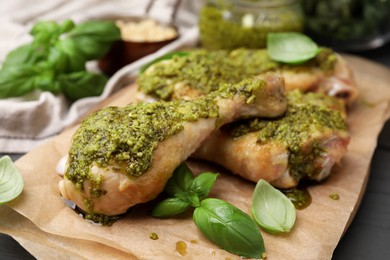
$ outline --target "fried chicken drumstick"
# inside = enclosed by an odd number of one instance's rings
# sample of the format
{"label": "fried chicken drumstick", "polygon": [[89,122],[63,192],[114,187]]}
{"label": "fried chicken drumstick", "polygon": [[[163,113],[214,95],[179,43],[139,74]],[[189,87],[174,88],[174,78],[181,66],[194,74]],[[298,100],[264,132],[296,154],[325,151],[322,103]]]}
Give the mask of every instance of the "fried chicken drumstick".
{"label": "fried chicken drumstick", "polygon": [[128,208],[136,204],[146,202],[156,197],[163,189],[168,179],[176,167],[191,155],[213,131],[223,125],[241,118],[258,117],[272,117],[279,116],[284,113],[287,107],[287,102],[285,97],[283,80],[278,74],[269,73],[261,76],[234,84],[225,84],[217,91],[193,100],[180,100],[169,102],[162,102],[131,104],[125,107],[109,107],[96,112],[84,120],[73,136],[72,143],[66,164],[64,177],[59,184],[60,192],[65,199],[73,201],[78,207],[93,217],[118,215],[126,212]]}

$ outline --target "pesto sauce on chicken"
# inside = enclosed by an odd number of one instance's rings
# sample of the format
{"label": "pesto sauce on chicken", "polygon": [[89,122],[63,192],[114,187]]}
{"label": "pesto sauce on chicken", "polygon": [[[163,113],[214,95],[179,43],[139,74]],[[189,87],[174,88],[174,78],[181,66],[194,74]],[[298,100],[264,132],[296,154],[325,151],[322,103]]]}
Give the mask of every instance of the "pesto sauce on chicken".
{"label": "pesto sauce on chicken", "polygon": [[[323,151],[320,144],[321,140],[314,138],[321,133],[323,134],[330,131],[343,131],[347,130],[347,126],[342,114],[338,109],[342,106],[339,100],[322,94],[314,93],[303,94],[298,91],[294,91],[287,94],[289,105],[285,115],[276,119],[267,119],[257,118],[238,121],[223,127],[222,130],[234,137],[238,137],[251,132],[257,131],[257,143],[264,144],[272,142],[276,142],[287,147],[290,154],[289,157],[290,173],[295,179],[299,180],[307,176],[312,176],[316,174],[313,162]],[[314,139],[310,149],[305,149],[305,143],[312,138]]]}
{"label": "pesto sauce on chicken", "polygon": [[[227,82],[232,83],[237,83],[244,79],[269,71],[273,71],[286,68],[296,68],[293,66],[276,62],[270,59],[268,55],[267,49],[244,49],[242,48],[230,51],[225,50],[207,51],[202,49],[190,51],[188,55],[182,56],[175,56],[171,59],[158,62],[149,67],[145,72],[139,75],[137,82],[141,91],[146,94],[165,100],[171,100],[175,90],[175,84],[180,83],[195,89],[202,95],[215,91],[223,84]],[[306,62],[305,65],[316,67],[326,72],[332,72],[336,59],[336,55],[332,50],[324,48],[316,57]]]}
{"label": "pesto sauce on chicken", "polygon": [[254,93],[265,86],[265,80],[243,80],[238,85],[224,84],[219,90],[197,99],[191,100],[161,101],[161,102],[133,104],[123,107],[108,107],[96,112],[85,119],[73,136],[69,155],[68,166],[65,177],[76,184],[77,188],[81,190],[85,180],[89,180],[91,187],[90,196],[96,198],[106,193],[100,188],[103,181],[102,177],[97,177],[91,173],[91,167],[95,165],[103,168],[110,166],[112,170],[124,173],[130,177],[138,177],[147,171],[151,166],[154,151],[158,145],[169,137],[182,131],[184,122],[196,121],[202,118],[218,118],[219,110],[217,103],[217,99],[228,99],[238,95],[246,99],[247,104],[253,102],[255,98]]}
{"label": "pesto sauce on chicken", "polygon": [[[129,176],[139,176],[143,173],[148,170],[152,162],[152,154],[159,143],[163,141],[168,137],[179,132],[183,129],[183,122],[190,121],[195,121],[201,118],[214,117],[218,117],[218,110],[216,104],[211,100],[200,99],[189,102],[188,101],[162,102],[133,104],[125,107],[108,107],[97,112],[85,119],[78,130],[73,136],[72,145],[69,154],[69,166],[66,175],[68,179],[76,183],[81,183],[87,178],[98,186],[101,181],[90,176],[90,167],[93,162],[98,166],[104,168],[110,165],[114,167],[113,169],[118,171],[124,172]],[[96,192],[96,198],[100,193]]]}

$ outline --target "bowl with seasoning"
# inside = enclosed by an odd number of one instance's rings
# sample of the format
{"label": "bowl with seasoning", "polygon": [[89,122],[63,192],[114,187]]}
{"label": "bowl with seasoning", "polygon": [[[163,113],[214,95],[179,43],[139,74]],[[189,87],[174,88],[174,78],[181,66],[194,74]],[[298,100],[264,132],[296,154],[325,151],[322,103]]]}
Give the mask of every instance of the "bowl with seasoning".
{"label": "bowl with seasoning", "polygon": [[202,46],[208,49],[233,49],[241,47],[254,48],[264,48],[266,45],[266,39],[268,32],[289,32],[293,31],[298,32],[302,31],[303,27],[303,14],[300,1],[294,0],[273,0],[269,1],[261,0],[207,0],[200,12],[199,21],[200,38]]}
{"label": "bowl with seasoning", "polygon": [[139,59],[156,51],[175,40],[180,36],[175,26],[163,24],[151,18],[140,18],[125,18],[115,19],[117,27],[120,29],[121,35],[121,40],[115,43],[107,55],[98,61],[98,65],[103,72],[109,75],[111,75],[123,67]]}

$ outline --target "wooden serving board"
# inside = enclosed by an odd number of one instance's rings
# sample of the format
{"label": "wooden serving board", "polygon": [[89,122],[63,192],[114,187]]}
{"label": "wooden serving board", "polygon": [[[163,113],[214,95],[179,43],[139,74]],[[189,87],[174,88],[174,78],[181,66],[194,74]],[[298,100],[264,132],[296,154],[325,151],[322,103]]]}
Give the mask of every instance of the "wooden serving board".
{"label": "wooden serving board", "polygon": [[[25,182],[25,188],[21,196],[6,207],[0,207],[0,232],[10,234],[37,258],[43,258],[49,256],[59,257],[63,256],[79,258],[85,257],[90,258],[109,256],[113,259],[127,259],[131,258],[148,259],[238,259],[240,258],[220,249],[205,238],[197,229],[192,220],[191,212],[175,218],[162,220],[148,216],[149,204],[133,207],[125,217],[110,227],[103,227],[86,222],[62,202],[58,190],[58,184],[60,177],[56,175],[55,168],[59,159],[66,154],[69,147],[71,136],[75,128],[71,128],[30,152],[15,163],[23,175]],[[333,169],[332,174],[324,183],[308,188],[313,200],[307,209],[297,211],[297,221],[291,233],[280,235],[270,235],[262,231],[265,243],[268,259],[330,259],[341,237],[351,222],[361,201],[369,175],[369,168],[372,156],[376,147],[378,135],[389,115],[390,87],[390,71],[382,66],[354,56],[345,56],[353,70],[361,94],[356,103],[349,108],[348,124],[352,137],[348,152],[342,162]],[[250,214],[251,197],[255,184],[244,180],[215,165],[197,161],[189,163],[195,172],[212,171],[221,173],[210,196],[226,200],[245,211]],[[128,104],[134,97],[136,86],[132,85],[121,90],[102,103],[99,107]],[[178,254],[175,244],[182,240],[187,246],[184,256]],[[151,240],[148,235],[153,232],[158,234],[159,240]],[[333,193],[339,194],[340,200],[334,200],[329,197]]]}

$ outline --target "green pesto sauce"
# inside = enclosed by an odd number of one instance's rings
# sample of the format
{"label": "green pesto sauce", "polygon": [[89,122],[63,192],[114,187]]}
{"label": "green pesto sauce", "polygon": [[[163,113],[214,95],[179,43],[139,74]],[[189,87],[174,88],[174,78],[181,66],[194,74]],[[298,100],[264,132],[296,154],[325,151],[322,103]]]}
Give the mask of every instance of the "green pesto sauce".
{"label": "green pesto sauce", "polygon": [[292,188],[294,189],[289,189],[281,190],[290,200],[294,205],[295,208],[300,210],[305,208],[309,206],[311,204],[312,200],[311,196],[307,189],[303,188]]}
{"label": "green pesto sauce", "polygon": [[[236,84],[224,84],[219,90],[197,99],[191,100],[179,100],[168,102],[163,101],[159,102],[134,104],[124,107],[108,107],[98,111],[86,118],[72,137],[72,145],[69,152],[69,165],[65,174],[66,178],[75,183],[77,188],[82,190],[84,180],[89,180],[91,187],[90,197],[96,198],[107,193],[100,187],[104,180],[101,175],[97,177],[91,173],[91,166],[95,164],[102,168],[113,165],[113,170],[124,173],[130,177],[136,177],[141,175],[149,169],[152,163],[153,153],[159,144],[170,136],[180,132],[184,128],[183,123],[195,121],[201,118],[219,118],[219,108],[216,102],[220,99],[230,99],[234,96],[243,97],[247,103],[253,102],[257,96],[253,94],[266,85],[263,80],[252,80],[248,79]],[[91,201],[86,200],[84,204],[87,209],[92,209],[94,205],[88,205]]]}
{"label": "green pesto sauce", "polygon": [[[281,6],[277,8],[266,8],[261,11],[257,11],[256,7],[245,10],[240,10],[233,6],[217,6],[209,4],[202,8],[200,12],[199,23],[200,37],[202,46],[208,49],[233,49],[241,47],[252,48],[264,48],[266,45],[267,32],[296,31],[302,31],[303,23],[303,16],[298,7],[290,6]],[[251,26],[246,26],[244,23],[245,18],[248,18],[255,23]]]}
{"label": "green pesto sauce", "polygon": [[152,162],[152,154],[158,144],[170,136],[179,132],[183,129],[183,122],[199,120],[199,118],[218,117],[218,108],[214,100],[210,98],[202,98],[191,102],[183,100],[171,102],[142,103],[137,105],[131,105],[124,107],[108,107],[96,112],[84,120],[74,135],[69,153],[69,166],[66,173],[66,177],[77,185],[81,190],[83,181],[88,179],[92,185],[91,196],[98,197],[106,192],[98,188],[104,180],[100,177],[94,177],[90,172],[90,166],[94,163],[103,168],[112,164],[118,172],[124,172],[129,176],[139,176],[148,170]]}
{"label": "green pesto sauce", "polygon": [[343,131],[347,129],[346,123],[339,111],[334,110],[333,106],[329,107],[333,99],[336,103],[340,102],[334,98],[322,94],[314,93],[302,94],[298,91],[293,91],[287,95],[289,101],[289,105],[285,115],[277,119],[265,119],[257,118],[238,121],[223,127],[222,130],[235,137],[241,136],[251,132],[257,131],[258,144],[264,144],[272,142],[276,142],[288,148],[290,154],[289,158],[290,172],[293,177],[299,180],[307,176],[311,176],[316,173],[312,161],[322,153],[322,148],[319,140],[314,139],[310,150],[303,148],[306,142],[311,140],[319,133],[323,133],[330,130]]}
{"label": "green pesto sauce", "polygon": [[153,232],[149,234],[149,238],[153,240],[158,240],[159,238],[158,234],[154,232]]}
{"label": "green pesto sauce", "polygon": [[101,214],[93,213],[92,211],[93,205],[91,201],[87,199],[84,199],[84,205],[86,208],[88,212],[82,210],[81,208],[77,207],[73,210],[78,214],[81,214],[84,218],[85,219],[104,226],[110,226],[119,219],[120,219],[121,216],[109,216]]}
{"label": "green pesto sauce", "polygon": [[328,196],[333,200],[339,200],[340,198],[339,194],[335,192],[332,193]]}
{"label": "green pesto sauce", "polygon": [[[174,92],[174,84],[179,82],[197,90],[201,95],[216,91],[223,84],[227,82],[232,83],[237,83],[244,79],[257,75],[264,72],[287,68],[293,68],[294,66],[282,64],[271,60],[269,57],[266,49],[259,49],[255,50],[245,49],[238,49],[231,51],[225,51],[221,50],[215,51],[198,50],[192,51],[187,55],[182,57],[176,56],[169,60],[169,65],[165,61],[156,63],[138,77],[137,82],[141,91],[147,94],[163,100],[170,100]],[[316,57],[308,61],[303,65],[317,67],[325,71],[332,71],[336,58],[335,54],[329,49],[324,49]]]}

